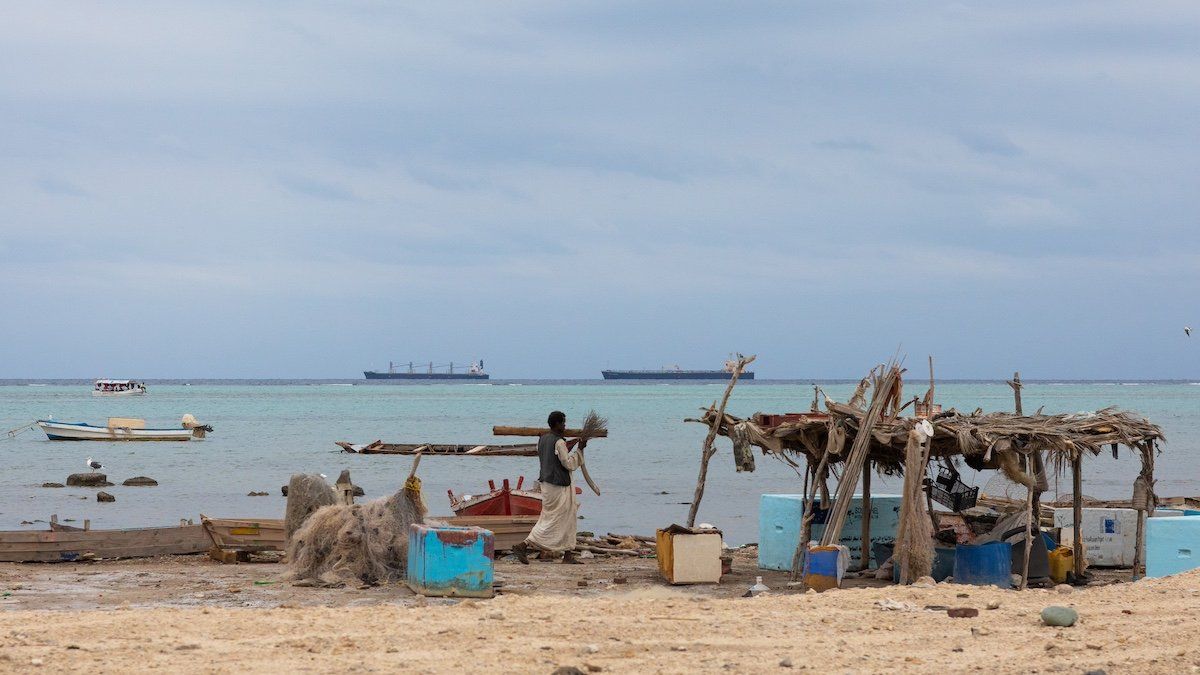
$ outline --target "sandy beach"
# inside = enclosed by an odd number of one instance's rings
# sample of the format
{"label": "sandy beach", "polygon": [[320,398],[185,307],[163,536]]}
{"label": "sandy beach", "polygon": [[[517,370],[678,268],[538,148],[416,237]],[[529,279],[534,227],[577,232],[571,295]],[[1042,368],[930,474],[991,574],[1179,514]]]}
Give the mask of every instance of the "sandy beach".
{"label": "sandy beach", "polygon": [[[818,594],[782,591],[755,598],[740,597],[757,572],[750,552],[735,556],[734,571],[720,586],[668,587],[656,578],[653,559],[591,560],[581,567],[537,562],[528,567],[501,560],[497,565],[501,594],[490,600],[424,599],[397,585],[332,589],[297,588],[279,579],[284,567],[277,564],[222,565],[199,556],[82,564],[0,566],[4,611],[0,613],[0,668],[11,671],[38,668],[105,672],[158,670],[215,672],[364,671],[460,672],[470,670],[550,673],[562,665],[588,672],[746,672],[814,670],[848,672],[1190,672],[1200,667],[1200,623],[1193,611],[1200,602],[1200,574],[1076,589],[1066,595],[1054,590],[1004,591],[990,587],[941,584],[934,587],[857,587]],[[1082,617],[1074,628],[1043,627],[1039,611],[1050,604],[1074,606]],[[958,619],[928,605],[978,608],[978,617]],[[767,573],[765,583],[784,590],[783,573]],[[890,600],[909,605],[905,610],[883,610],[877,603]]]}

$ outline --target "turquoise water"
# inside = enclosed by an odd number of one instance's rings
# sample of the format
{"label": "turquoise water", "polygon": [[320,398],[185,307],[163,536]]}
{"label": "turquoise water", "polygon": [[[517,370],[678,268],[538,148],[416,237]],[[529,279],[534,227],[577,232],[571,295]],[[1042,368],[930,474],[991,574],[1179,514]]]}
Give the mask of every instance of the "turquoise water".
{"label": "turquoise water", "polygon": [[[407,473],[412,458],[340,454],[333,441],[368,441],[486,443],[493,424],[541,425],[550,409],[563,409],[575,423],[592,407],[610,419],[610,438],[594,442],[588,454],[589,469],[604,495],[582,494],[581,529],[643,533],[685,519],[697,475],[699,450],[707,428],[682,421],[721,396],[724,384],[525,383],[513,384],[364,385],[207,383],[190,385],[150,383],[150,394],[142,398],[93,398],[88,383],[0,386],[0,431],[40,418],[101,423],[109,416],[143,417],[153,426],[175,426],[186,412],[216,428],[205,441],[182,443],[52,443],[36,428],[0,442],[5,471],[0,476],[0,529],[19,529],[22,519],[91,518],[94,528],[167,524],[196,515],[282,517],[285,501],[278,490],[294,472],[321,472],[333,478],[345,467],[372,498],[394,491]],[[1029,384],[1023,393],[1026,411],[1076,412],[1114,405],[1142,413],[1163,427],[1169,440],[1157,465],[1159,495],[1200,494],[1196,447],[1200,442],[1200,387],[1183,383]],[[724,529],[731,544],[756,541],[758,495],[768,492],[800,492],[799,477],[782,463],[760,455],[755,473],[735,474],[728,441],[720,439],[699,517]],[[426,499],[433,513],[450,514],[446,491],[474,493],[484,490],[488,479],[537,477],[535,458],[457,458],[427,457],[420,464]],[[811,384],[755,382],[737,386],[729,410],[736,415],[806,410],[812,398]],[[1086,463],[1084,492],[1095,497],[1127,497],[1138,465],[1129,452],[1116,461],[1106,454]],[[1012,410],[1012,392],[1004,383],[948,383],[937,386],[938,401],[961,410]],[[88,455],[104,463],[118,501],[98,505],[93,490],[40,488],[43,481],[63,482],[68,474],[82,471]],[[122,487],[122,479],[145,474],[161,482],[154,488]],[[845,400],[854,387],[849,382],[821,385],[834,399]],[[981,485],[989,478],[966,470],[967,479]],[[910,382],[909,395],[923,393],[923,387]],[[268,491],[268,497],[248,497],[250,491]],[[876,492],[896,488],[885,483]]]}

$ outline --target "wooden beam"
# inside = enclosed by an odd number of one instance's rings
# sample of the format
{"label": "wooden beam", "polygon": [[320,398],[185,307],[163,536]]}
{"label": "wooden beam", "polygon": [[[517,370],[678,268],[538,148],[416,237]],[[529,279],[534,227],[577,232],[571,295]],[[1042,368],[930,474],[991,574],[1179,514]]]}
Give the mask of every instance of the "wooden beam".
{"label": "wooden beam", "polygon": [[1077,583],[1082,581],[1084,570],[1084,554],[1081,529],[1082,515],[1082,449],[1076,448],[1072,464],[1073,496],[1073,544],[1074,570]]}
{"label": "wooden beam", "polygon": [[862,525],[861,536],[860,569],[865,571],[869,568],[871,553],[870,526],[871,516],[871,463],[868,457],[863,467],[861,501]]}
{"label": "wooden beam", "polygon": [[[493,426],[493,435],[500,436],[515,436],[538,437],[551,431],[548,427],[535,427],[501,426]],[[564,438],[572,438],[579,437],[582,433],[582,429],[566,429],[564,433]],[[593,437],[608,437],[608,430],[603,430],[593,434]]]}

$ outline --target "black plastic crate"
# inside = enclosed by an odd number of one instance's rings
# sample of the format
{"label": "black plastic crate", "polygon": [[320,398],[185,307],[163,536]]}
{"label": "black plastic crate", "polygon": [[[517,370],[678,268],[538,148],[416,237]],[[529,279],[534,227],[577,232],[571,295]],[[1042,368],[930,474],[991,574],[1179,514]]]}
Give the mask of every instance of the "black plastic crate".
{"label": "black plastic crate", "polygon": [[940,466],[938,475],[930,485],[930,494],[933,500],[955,512],[959,512],[974,507],[978,501],[979,488],[968,485],[961,481],[958,473],[952,469]]}

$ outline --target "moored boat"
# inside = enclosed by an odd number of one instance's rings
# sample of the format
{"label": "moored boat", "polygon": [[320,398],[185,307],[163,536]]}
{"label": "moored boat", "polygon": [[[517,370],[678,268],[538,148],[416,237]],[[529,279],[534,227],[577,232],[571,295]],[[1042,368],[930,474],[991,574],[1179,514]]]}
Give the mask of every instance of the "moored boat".
{"label": "moored boat", "polygon": [[50,530],[32,531],[0,531],[0,562],[65,562],[94,559],[148,557],[163,555],[178,555],[202,553],[209,548],[210,542],[201,525],[182,523],[178,526],[105,530],[94,530],[51,523]]}
{"label": "moored boat", "polygon": [[532,443],[502,445],[488,444],[481,445],[465,444],[439,444],[387,443],[377,440],[369,444],[358,445],[347,442],[335,442],[346,453],[370,454],[413,455],[419,452],[423,455],[503,456],[537,456],[537,445]]}
{"label": "moored boat", "polygon": [[284,519],[242,519],[214,518],[201,514],[201,523],[213,546],[222,549],[252,552],[267,551],[283,551],[285,544]]}
{"label": "moored boat", "polygon": [[[540,514],[542,509],[542,495],[540,489],[527,490],[523,489],[524,476],[520,476],[515,487],[510,486],[509,479],[504,479],[500,488],[497,488],[494,481],[489,480],[489,492],[477,495],[466,495],[456,496],[452,490],[447,490],[452,509],[458,516],[498,516],[527,515],[536,516]],[[582,491],[576,487],[576,495]]]}
{"label": "moored boat", "polygon": [[99,379],[95,381],[92,396],[99,396],[108,397],[115,396],[141,396],[147,394],[147,388],[144,382],[129,380]]}
{"label": "moored boat", "polygon": [[70,423],[51,420],[39,420],[35,423],[45,432],[49,440],[56,441],[186,441],[205,438],[207,432],[212,431],[212,426],[199,424],[192,416],[186,414],[180,427],[172,428],[146,428],[145,420],[133,418],[109,418],[107,424],[103,426],[80,422]]}

